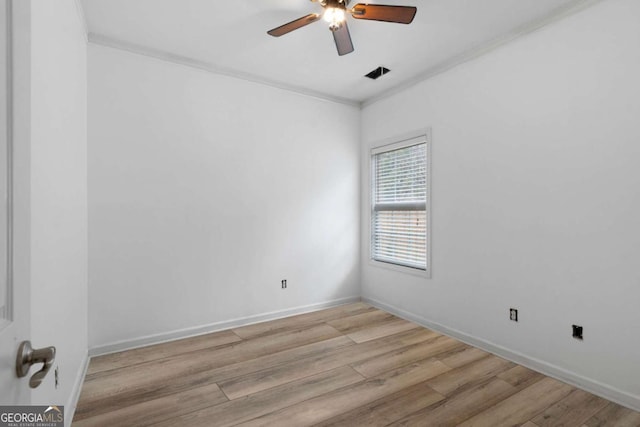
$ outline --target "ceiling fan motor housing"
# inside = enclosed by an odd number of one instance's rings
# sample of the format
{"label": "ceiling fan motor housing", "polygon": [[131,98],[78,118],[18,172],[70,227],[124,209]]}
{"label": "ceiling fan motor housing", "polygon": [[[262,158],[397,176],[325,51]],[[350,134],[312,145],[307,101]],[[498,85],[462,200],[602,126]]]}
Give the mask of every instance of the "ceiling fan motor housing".
{"label": "ceiling fan motor housing", "polygon": [[320,0],[319,3],[320,3],[322,7],[345,8],[350,2],[350,0]]}

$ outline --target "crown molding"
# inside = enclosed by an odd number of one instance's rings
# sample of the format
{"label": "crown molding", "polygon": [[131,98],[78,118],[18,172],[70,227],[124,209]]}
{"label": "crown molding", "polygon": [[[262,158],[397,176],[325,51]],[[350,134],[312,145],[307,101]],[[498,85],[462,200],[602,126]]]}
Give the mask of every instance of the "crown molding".
{"label": "crown molding", "polygon": [[[372,96],[360,101],[334,96],[325,93],[243,72],[229,68],[160,50],[131,43],[107,36],[87,31],[87,42],[97,45],[126,51],[131,53],[149,57],[201,70],[215,74],[264,85],[318,99],[360,108],[364,108],[384,99],[405,91],[423,82],[461,65],[491,52],[521,37],[525,36],[601,2],[602,0],[572,0],[540,18],[517,27],[505,34],[484,43],[478,45],[462,53],[432,67],[401,83]],[[75,0],[79,14],[86,30],[87,24],[81,0]]]}
{"label": "crown molding", "polygon": [[448,60],[434,66],[420,73],[414,77],[401,83],[378,94],[365,99],[361,104],[361,108],[364,108],[382,100],[404,91],[423,82],[467,62],[471,61],[495,50],[519,38],[541,29],[551,24],[577,13],[602,1],[603,0],[573,0],[550,12],[544,16],[538,19],[522,25],[503,35],[484,43],[478,45]]}
{"label": "crown molding", "polygon": [[145,47],[95,33],[89,32],[88,37],[89,43],[100,46],[122,50],[132,53],[201,70],[215,74],[264,85],[310,97],[359,108],[361,106],[360,102],[333,96],[320,92],[293,85],[288,84],[228,68],[219,66],[215,64],[201,61],[167,52],[162,50]]}

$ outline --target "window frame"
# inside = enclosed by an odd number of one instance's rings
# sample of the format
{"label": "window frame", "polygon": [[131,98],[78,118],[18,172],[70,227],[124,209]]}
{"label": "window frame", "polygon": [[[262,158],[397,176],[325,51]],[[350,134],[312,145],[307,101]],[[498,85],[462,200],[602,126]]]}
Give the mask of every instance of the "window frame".
{"label": "window frame", "polygon": [[[431,164],[432,160],[431,149],[432,141],[430,128],[426,128],[399,136],[385,139],[376,143],[372,144],[369,154],[369,212],[368,216],[369,222],[368,232],[369,246],[369,255],[368,257],[369,265],[408,274],[430,279],[432,275],[431,238],[432,233],[431,196]],[[374,211],[375,205],[374,201],[375,189],[375,156],[378,154],[420,144],[425,142],[426,166],[426,198],[425,202],[426,222],[426,269],[421,269],[417,268],[374,259]]]}

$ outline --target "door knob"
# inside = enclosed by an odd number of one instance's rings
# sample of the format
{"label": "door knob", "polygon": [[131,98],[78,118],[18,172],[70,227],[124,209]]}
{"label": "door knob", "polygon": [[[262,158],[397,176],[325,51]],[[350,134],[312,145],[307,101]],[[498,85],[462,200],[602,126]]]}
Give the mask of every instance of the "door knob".
{"label": "door knob", "polygon": [[16,365],[16,370],[18,377],[23,377],[27,375],[31,366],[39,363],[43,363],[43,367],[30,378],[29,384],[31,388],[35,388],[39,386],[52,366],[55,359],[56,350],[53,346],[37,349],[32,348],[30,341],[23,341],[18,350]]}

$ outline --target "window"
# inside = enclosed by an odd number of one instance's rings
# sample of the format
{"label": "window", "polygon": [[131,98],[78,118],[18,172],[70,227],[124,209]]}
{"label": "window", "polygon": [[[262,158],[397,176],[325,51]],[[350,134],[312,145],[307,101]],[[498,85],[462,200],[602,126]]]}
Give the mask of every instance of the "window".
{"label": "window", "polygon": [[428,180],[429,179],[427,133],[419,137],[380,147],[372,150],[372,195],[371,218],[371,258],[375,261],[407,267],[428,272],[428,223],[429,219],[428,202]]}

